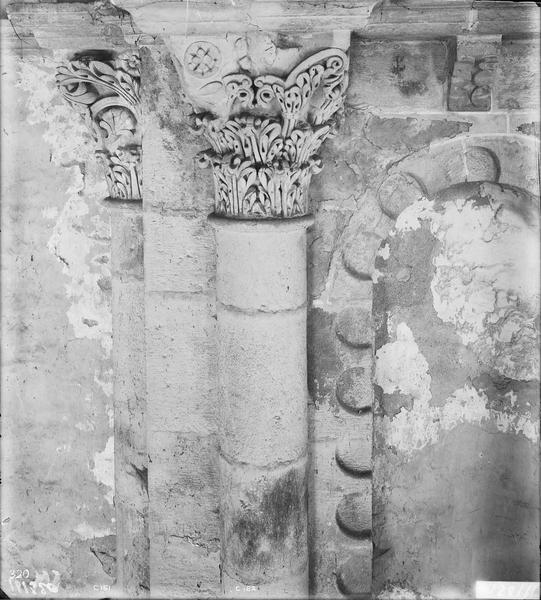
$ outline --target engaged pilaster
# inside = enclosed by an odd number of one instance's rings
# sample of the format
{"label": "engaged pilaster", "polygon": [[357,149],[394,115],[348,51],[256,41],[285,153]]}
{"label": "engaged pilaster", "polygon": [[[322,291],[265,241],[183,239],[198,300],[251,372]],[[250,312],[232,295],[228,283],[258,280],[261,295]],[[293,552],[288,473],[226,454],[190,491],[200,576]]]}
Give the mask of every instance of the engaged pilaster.
{"label": "engaged pilaster", "polygon": [[109,192],[108,204],[111,215],[111,249],[114,382],[115,506],[117,538],[117,584],[119,593],[128,598],[147,595],[149,591],[149,563],[146,416],[146,401],[144,333],[143,220],[142,216],[140,107],[139,96],[140,76],[139,57],[134,51],[116,55],[105,50],[77,54],[69,63],[58,67],[56,78],[59,89],[70,104],[81,111],[97,144],[96,154],[103,164]]}
{"label": "engaged pilaster", "polygon": [[308,597],[307,466],[308,455],[306,313],[307,293],[306,266],[306,230],[312,223],[309,189],[311,175],[323,168],[317,153],[324,140],[331,134],[342,109],[348,78],[348,34],[321,34],[278,47],[267,34],[248,34],[194,41],[185,39],[177,44],[176,55],[181,56],[185,89],[199,111],[194,119],[212,147],[199,155],[200,165],[212,167],[215,187],[215,209],[211,219],[216,234],[219,403],[220,407],[221,543],[222,588],[227,597]]}

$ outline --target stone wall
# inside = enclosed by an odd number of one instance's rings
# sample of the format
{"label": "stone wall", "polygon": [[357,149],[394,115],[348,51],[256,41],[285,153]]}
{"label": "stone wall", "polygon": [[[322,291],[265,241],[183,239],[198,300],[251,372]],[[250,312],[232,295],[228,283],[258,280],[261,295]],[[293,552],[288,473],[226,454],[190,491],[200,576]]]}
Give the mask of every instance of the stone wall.
{"label": "stone wall", "polygon": [[[539,557],[530,540],[539,532],[530,508],[537,503],[535,372],[495,382],[487,369],[466,366],[458,373],[449,368],[460,352],[465,362],[477,365],[480,359],[460,341],[457,323],[444,323],[431,302],[434,252],[427,225],[385,240],[407,206],[454,184],[479,179],[517,186],[538,197],[538,48],[530,39],[504,40],[494,81],[491,110],[484,112],[448,112],[447,95],[456,47],[445,41],[366,40],[354,34],[351,49],[351,79],[341,131],[322,148],[324,171],[313,179],[311,190],[316,219],[309,238],[309,283],[308,362],[310,398],[309,540],[311,592],[322,597],[367,593],[372,580],[374,592],[385,597],[444,593],[447,587],[467,595],[474,577],[489,575],[487,556],[502,546],[502,538],[473,536],[471,530],[501,516],[508,533],[520,536],[521,565],[532,565]],[[25,443],[4,458],[3,512],[6,555],[3,587],[12,568],[60,571],[62,587],[90,595],[96,585],[111,583],[91,548],[114,534],[111,503],[111,372],[107,212],[96,201],[107,194],[86,133],[76,114],[64,106],[53,88],[55,60],[28,56],[7,66],[14,96],[2,104],[12,112],[4,124],[13,140],[3,185],[3,301],[7,349],[4,353],[4,447]],[[150,567],[150,588],[156,597],[217,596],[220,588],[220,537],[218,508],[215,247],[207,216],[212,210],[214,192],[210,173],[198,169],[196,156],[207,144],[190,126],[191,107],[186,103],[173,58],[163,45],[152,44],[142,50],[145,293]],[[375,361],[402,343],[393,365],[411,355],[422,364],[423,397],[438,427],[418,427],[412,440],[408,424],[423,415],[415,394],[389,391],[397,382],[372,387]],[[373,285],[385,286],[384,268],[403,284],[394,301],[373,299]],[[465,387],[471,392],[453,418],[443,419],[446,399]],[[508,572],[515,577],[531,577],[525,566]],[[388,254],[403,262],[377,265]],[[464,546],[472,546],[472,555],[458,555]],[[391,319],[395,306],[408,308]],[[394,329],[381,323],[396,320]]]}
{"label": "stone wall", "polygon": [[54,81],[56,60],[38,54],[21,60],[14,54],[2,53],[2,419],[2,589],[11,597],[46,593],[103,597],[114,581],[115,526],[113,504],[113,390],[111,318],[110,235],[108,211],[99,204],[106,193],[104,180],[93,155],[92,141],[81,119],[59,97]]}

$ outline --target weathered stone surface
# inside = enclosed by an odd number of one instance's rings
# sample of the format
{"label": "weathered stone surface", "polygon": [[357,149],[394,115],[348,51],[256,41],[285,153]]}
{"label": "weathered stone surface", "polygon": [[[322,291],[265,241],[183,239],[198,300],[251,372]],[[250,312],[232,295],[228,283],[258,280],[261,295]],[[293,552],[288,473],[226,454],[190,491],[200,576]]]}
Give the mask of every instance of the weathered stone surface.
{"label": "weathered stone surface", "polygon": [[159,214],[152,212],[146,212],[144,224],[146,243],[145,277],[147,288],[154,291],[169,292],[206,293],[213,282],[215,275],[215,247],[212,230],[204,216],[197,218],[183,214]]}
{"label": "weathered stone surface", "polygon": [[217,253],[217,299],[226,306],[242,310],[272,312],[297,309],[305,304],[307,293],[306,270],[306,229],[311,223],[311,219],[307,219],[268,223],[247,223],[222,219],[215,219],[211,222],[216,231]]}
{"label": "weathered stone surface", "polygon": [[[262,466],[297,459],[306,452],[306,332],[306,318],[304,309],[279,313],[266,313],[246,314],[219,306],[218,313],[221,451],[231,460]],[[274,360],[270,366],[271,355]]]}
{"label": "weathered stone surface", "polygon": [[343,563],[339,565],[337,572],[337,585],[339,590],[346,596],[353,596],[360,599],[367,599],[371,597],[372,567],[372,548],[370,542],[363,542],[356,548],[351,550],[349,558]]}
{"label": "weathered stone surface", "polygon": [[370,473],[372,469],[372,439],[371,434],[361,438],[346,438],[338,442],[336,450],[336,460],[341,469],[350,474],[357,476],[364,476]]}
{"label": "weathered stone surface", "polygon": [[344,532],[352,536],[365,538],[371,536],[372,520],[371,479],[364,479],[359,481],[360,492],[356,492],[345,496],[341,499],[337,507],[336,514],[337,523]]}
{"label": "weathered stone surface", "polygon": [[538,108],[540,88],[538,62],[540,49],[538,40],[531,40],[508,39],[503,41],[499,66],[499,71],[496,89],[496,96],[495,101],[498,108],[508,110]]}
{"label": "weathered stone surface", "polygon": [[[54,84],[55,62],[44,56],[20,60],[17,54],[2,51],[2,176],[1,187],[2,423],[2,570],[0,586],[8,596],[34,595],[31,583],[40,594],[39,582],[50,585],[50,595],[91,597],[94,585],[110,586],[114,582],[88,547],[94,538],[115,535],[113,499],[113,414],[111,344],[111,293],[109,251],[109,216],[99,202],[107,190],[80,117],[58,96]],[[12,569],[28,570],[28,576],[21,579],[27,587],[18,589]]]}
{"label": "weathered stone surface", "polygon": [[394,219],[409,205],[423,197],[426,193],[419,181],[408,173],[398,172],[390,175],[384,180],[378,190],[378,200],[381,207],[385,214]]}
{"label": "weathered stone surface", "polygon": [[214,430],[216,419],[215,394],[217,387],[215,330],[216,324],[214,303],[199,294],[192,295],[147,293],[145,309],[146,313],[146,353],[148,398],[147,405],[148,430],[179,432],[210,433]]}
{"label": "weathered stone surface", "polygon": [[466,175],[466,181],[498,181],[501,169],[498,158],[495,153],[488,149],[480,146],[474,146],[464,151],[464,156]]}
{"label": "weathered stone surface", "polygon": [[371,232],[361,232],[356,235],[355,240],[346,245],[343,251],[343,255],[344,265],[348,271],[357,277],[364,279],[370,279],[374,269],[374,262],[376,253],[382,241],[380,236]]}
{"label": "weathered stone surface", "polygon": [[419,149],[436,140],[449,138],[468,131],[470,124],[459,121],[415,119],[410,117],[404,118],[384,118],[377,116],[371,116],[367,121],[364,131],[367,140],[376,147],[382,149],[390,149],[394,151],[404,153]]}
{"label": "weathered stone surface", "polygon": [[[538,226],[534,200],[525,191],[502,184],[482,182],[457,184],[435,196],[433,202],[413,204],[399,216],[385,256],[380,257],[375,321],[378,325],[375,380],[379,388],[374,435],[374,592],[439,594],[443,580],[455,596],[462,597],[476,580],[504,576],[510,580],[527,580],[540,555],[533,542],[540,523],[530,510],[538,501],[537,464],[531,456],[538,443],[538,399],[531,398],[528,381],[538,381],[538,355],[528,341],[535,328],[527,307],[538,306],[538,266]],[[410,280],[396,283],[405,264],[412,267]],[[510,481],[510,470],[529,474]],[[422,528],[417,519],[422,502],[425,517]],[[501,514],[507,515],[508,530],[500,526]],[[509,530],[520,536],[509,540]],[[506,170],[500,154],[503,178]],[[517,513],[509,506],[521,506]]]}
{"label": "weathered stone surface", "polygon": [[149,438],[149,452],[152,461],[149,472],[150,517],[149,521],[151,593],[173,599],[179,596],[179,590],[186,594],[206,596],[217,594],[219,578],[219,510],[217,444],[216,437],[156,431]]}
{"label": "weathered stone surface", "polygon": [[361,307],[352,306],[342,310],[337,316],[336,325],[336,333],[339,339],[350,346],[358,348],[370,346],[372,342],[372,336],[371,317],[370,312]]}
{"label": "weathered stone surface", "polygon": [[[307,555],[306,498],[306,460],[279,469],[262,470],[232,465],[221,459],[220,465],[222,484],[221,513],[223,521],[223,568],[231,580],[239,584],[261,586],[263,594],[268,590],[294,596],[306,589],[308,573]],[[228,595],[234,595],[234,588],[225,590]]]}
{"label": "weathered stone surface", "polygon": [[432,109],[439,110],[443,104],[445,85],[448,76],[447,57],[448,51],[445,43],[438,41],[398,41],[364,40],[360,37],[353,36],[351,48],[352,75],[348,92],[348,102],[353,105],[365,105],[389,108],[405,112],[417,109]]}
{"label": "weathered stone surface", "polygon": [[357,366],[347,369],[340,374],[336,384],[336,395],[339,402],[348,410],[359,413],[370,409],[372,404],[372,383],[370,370],[364,367]]}

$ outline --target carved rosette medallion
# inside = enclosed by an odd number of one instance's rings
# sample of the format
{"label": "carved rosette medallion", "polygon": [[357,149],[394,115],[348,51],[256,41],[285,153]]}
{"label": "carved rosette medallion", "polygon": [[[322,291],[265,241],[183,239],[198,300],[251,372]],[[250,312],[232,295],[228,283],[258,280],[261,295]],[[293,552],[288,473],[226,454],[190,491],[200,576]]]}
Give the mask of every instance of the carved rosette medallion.
{"label": "carved rosette medallion", "polygon": [[310,214],[308,191],[311,175],[321,169],[321,161],[316,154],[322,143],[332,133],[338,113],[342,110],[348,77],[348,57],[341,49],[327,49],[317,53],[302,62],[285,78],[272,75],[253,76],[243,73],[227,75],[222,80],[228,99],[229,119],[224,119],[208,113],[196,115],[196,124],[202,129],[212,147],[199,155],[201,166],[213,166],[215,188],[215,214],[236,218],[289,218]]}
{"label": "carved rosette medallion", "polygon": [[109,194],[112,199],[127,200],[140,200],[142,181],[141,155],[140,108],[140,58],[136,52],[126,52],[115,57],[108,53],[104,58],[96,53],[79,55],[67,64],[58,67],[56,77],[57,86],[66,100],[82,112],[98,145],[96,154],[104,164]]}

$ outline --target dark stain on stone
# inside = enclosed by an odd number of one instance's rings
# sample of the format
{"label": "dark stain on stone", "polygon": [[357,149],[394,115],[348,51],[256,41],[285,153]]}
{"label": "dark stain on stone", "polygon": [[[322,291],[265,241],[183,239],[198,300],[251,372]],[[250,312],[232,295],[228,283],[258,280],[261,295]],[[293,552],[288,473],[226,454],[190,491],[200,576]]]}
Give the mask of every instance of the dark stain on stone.
{"label": "dark stain on stone", "polygon": [[[430,284],[434,271],[434,267],[432,263],[432,256],[436,240],[428,228],[424,226],[416,230],[400,233],[389,239],[390,253],[382,272],[386,275],[384,285],[384,304],[388,310],[395,306],[410,306],[425,303],[427,296],[431,294]],[[408,277],[403,276],[407,273]]]}
{"label": "dark stain on stone", "polygon": [[89,546],[90,551],[94,554],[101,564],[106,574],[113,578],[116,578],[116,535],[110,535],[108,536],[94,538],[90,541]]}
{"label": "dark stain on stone", "polygon": [[400,92],[403,96],[424,95],[428,90],[427,85],[422,81],[414,79],[408,79],[404,78],[404,74],[407,68],[406,61],[404,54],[395,54],[392,59],[390,71],[397,79],[397,85]]}
{"label": "dark stain on stone", "polygon": [[495,371],[487,373],[482,373],[471,379],[472,385],[478,390],[482,390],[487,397],[487,408],[503,413],[522,414],[535,414],[539,403],[539,387],[537,381],[517,381],[501,375]]}
{"label": "dark stain on stone", "polygon": [[382,413],[392,419],[394,417],[404,408],[410,411],[413,407],[414,397],[409,394],[403,394],[399,392],[394,392],[391,394],[382,394],[381,403]]}
{"label": "dark stain on stone", "polygon": [[399,91],[405,96],[424,95],[428,90],[428,89],[425,83],[420,81],[410,80],[399,81],[398,85]]}
{"label": "dark stain on stone", "polygon": [[145,466],[139,468],[134,464],[132,464],[135,474],[139,480],[142,488],[146,493],[148,490],[148,468]]}
{"label": "dark stain on stone", "polygon": [[[258,506],[251,506],[244,510],[238,510],[233,519],[229,542],[230,554],[235,566],[242,570],[259,565],[262,570],[269,568],[276,562],[280,562],[286,540],[293,540],[297,546],[297,555],[304,553],[306,504],[305,487],[306,483],[304,473],[292,469],[278,479],[268,491],[263,492]],[[262,544],[266,547],[264,551],[260,550]]]}
{"label": "dark stain on stone", "polygon": [[392,63],[390,71],[394,75],[399,78],[402,77],[403,72],[406,70],[405,59],[404,55],[400,54],[395,54],[392,59]]}
{"label": "dark stain on stone", "polygon": [[334,315],[327,313],[319,308],[312,308],[308,314],[308,385],[311,398],[316,405],[330,401],[334,396],[335,379],[342,370],[342,363],[337,350],[338,341],[335,333],[334,322]]}
{"label": "dark stain on stone", "polygon": [[399,152],[417,150],[429,145],[433,140],[451,138],[470,129],[470,124],[463,122],[419,119],[410,117],[406,118],[400,118],[396,117],[386,118],[371,115],[367,120],[364,132],[366,139],[376,146],[381,149],[389,148]]}

